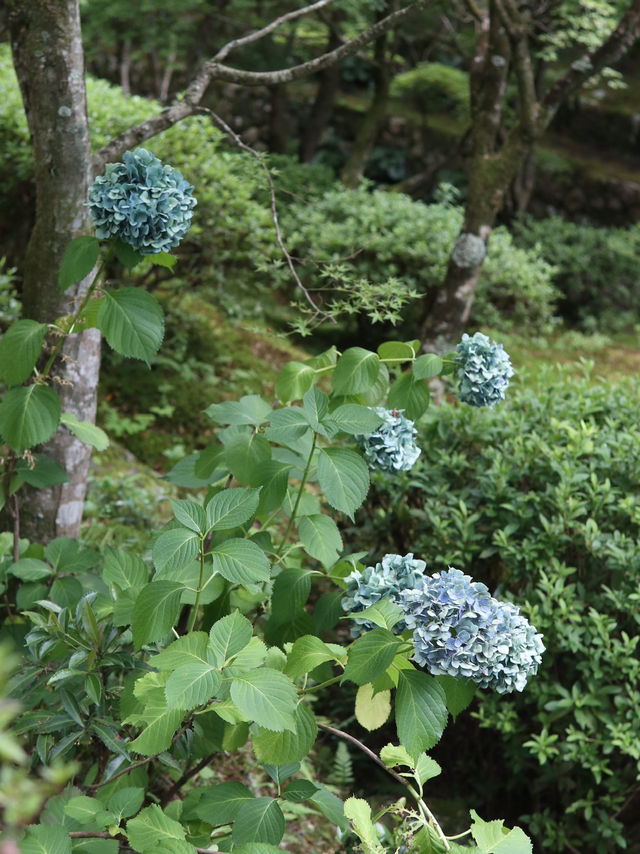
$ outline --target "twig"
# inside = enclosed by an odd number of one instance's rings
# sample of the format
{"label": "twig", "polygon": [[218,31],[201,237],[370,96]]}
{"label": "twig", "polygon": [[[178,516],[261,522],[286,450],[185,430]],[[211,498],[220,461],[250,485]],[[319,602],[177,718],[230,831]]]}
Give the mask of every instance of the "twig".
{"label": "twig", "polygon": [[197,111],[207,115],[226,133],[236,146],[255,157],[265,173],[269,187],[271,203],[271,212],[276,234],[276,239],[298,288],[303,292],[305,298],[313,310],[314,316],[332,320],[333,323],[337,323],[336,319],[325,312],[315,303],[309,291],[302,283],[297,273],[293,260],[284,243],[280,228],[277,210],[277,203],[274,183],[268,168],[259,152],[247,145],[230,127],[224,120],[210,109],[200,106]]}
{"label": "twig", "polygon": [[139,767],[141,767],[156,759],[159,754],[137,761],[116,773],[107,779],[101,782],[86,785],[82,788],[89,789],[97,789],[105,785]]}
{"label": "twig", "polygon": [[195,776],[209,764],[215,755],[214,752],[203,758],[203,759],[190,769],[184,772],[182,776],[173,784],[162,799],[162,804],[163,806],[170,801],[172,797],[176,794],[187,781]]}

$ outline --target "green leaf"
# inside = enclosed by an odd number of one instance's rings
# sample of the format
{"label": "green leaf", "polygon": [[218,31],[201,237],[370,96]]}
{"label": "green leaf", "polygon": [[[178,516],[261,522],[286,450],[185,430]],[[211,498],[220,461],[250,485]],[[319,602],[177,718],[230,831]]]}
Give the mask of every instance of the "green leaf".
{"label": "green leaf", "polygon": [[272,413],[271,406],[258,395],[243,396],[239,401],[229,401],[210,405],[204,412],[215,422],[221,424],[258,426],[271,418]]}
{"label": "green leaf", "polygon": [[184,827],[178,822],[168,817],[157,804],[153,804],[141,811],[138,815],[127,822],[126,829],[129,844],[134,850],[145,854],[154,850],[160,851],[164,854],[195,854],[195,848],[185,841],[186,832]]}
{"label": "green leaf", "polygon": [[285,831],[285,820],[281,809],[277,801],[272,798],[262,797],[248,801],[241,805],[233,825],[232,838],[235,846],[253,842],[261,842],[276,845],[280,843]]}
{"label": "green leaf", "polygon": [[292,466],[275,460],[271,460],[257,465],[251,473],[250,485],[254,487],[261,487],[259,504],[257,510],[257,515],[268,514],[281,506],[286,495],[289,476]]}
{"label": "green leaf", "polygon": [[46,324],[38,323],[33,320],[24,319],[13,323],[4,334],[0,340],[0,378],[8,387],[18,385],[28,379],[31,374],[42,351],[42,347],[47,328]]}
{"label": "green leaf", "polygon": [[219,470],[215,470],[205,475],[200,473],[196,474],[196,469],[201,458],[201,454],[196,451],[181,460],[172,467],[166,476],[166,480],[170,483],[192,489],[200,488],[208,485],[224,475],[218,474]]}
{"label": "green leaf", "polygon": [[311,429],[308,419],[303,409],[297,406],[293,406],[274,411],[271,417],[271,423],[265,430],[264,435],[270,440],[279,444],[296,446],[300,438]]}
{"label": "green leaf", "polygon": [[427,380],[433,378],[441,373],[444,364],[442,359],[438,356],[434,354],[425,354],[418,357],[412,365],[412,371],[413,375],[416,380]]}
{"label": "green leaf", "polygon": [[293,715],[297,701],[296,689],[291,680],[278,671],[265,667],[252,672],[239,674],[233,678],[231,685],[231,698],[241,711],[251,720],[266,728],[277,732],[285,729],[295,731],[295,723]]}
{"label": "green leaf", "polygon": [[343,395],[357,394],[368,390],[377,380],[380,369],[380,362],[377,354],[359,347],[347,349],[337,362],[332,378],[333,388],[336,394]]}
{"label": "green leaf", "polygon": [[416,763],[414,759],[402,745],[387,744],[380,752],[380,757],[386,767],[390,768],[399,765],[405,765],[413,769]]}
{"label": "green leaf", "polygon": [[298,525],[298,530],[301,542],[310,556],[317,560],[326,568],[332,566],[337,560],[343,548],[342,538],[335,522],[329,517],[323,514],[315,514],[300,518]]}
{"label": "green leaf", "polygon": [[469,679],[456,678],[452,676],[444,675],[439,675],[436,678],[440,685],[444,688],[447,708],[451,715],[454,721],[461,712],[468,707],[476,694],[477,684]]}
{"label": "green leaf", "polygon": [[222,491],[213,496],[206,508],[208,530],[224,531],[233,529],[247,522],[254,514],[257,508],[259,500],[259,489],[230,488]]}
{"label": "green leaf", "polygon": [[253,633],[253,627],[247,618],[241,615],[237,610],[215,622],[210,631],[210,642],[218,667],[221,667],[250,643]]}
{"label": "green leaf", "polygon": [[177,257],[166,252],[162,252],[158,253],[153,253],[146,256],[150,261],[154,265],[163,267],[173,271],[177,263]]}
{"label": "green leaf", "polygon": [[399,741],[414,758],[423,751],[428,750],[436,744],[441,736],[447,721],[447,713],[444,690],[434,677],[415,670],[401,670],[398,676],[398,684],[395,707],[396,711],[396,722]]}
{"label": "green leaf", "polygon": [[58,283],[61,289],[65,291],[74,284],[82,280],[89,275],[98,261],[100,250],[100,244],[97,238],[90,236],[79,236],[71,241],[64,253],[58,274]]}
{"label": "green leaf", "polygon": [[256,468],[270,460],[271,456],[271,445],[263,436],[257,433],[244,432],[236,434],[225,441],[224,454],[224,463],[239,483],[244,486],[249,485]]}
{"label": "green leaf", "polygon": [[86,796],[76,796],[67,801],[64,807],[64,813],[84,825],[94,820],[97,813],[104,811],[104,806],[100,800]]}
{"label": "green leaf", "polygon": [[361,402],[367,406],[375,406],[383,404],[388,392],[389,382],[389,371],[385,363],[380,363],[380,371],[376,382],[366,391],[360,394]]}
{"label": "green leaf", "polygon": [[358,685],[362,685],[372,682],[386,670],[392,662],[396,653],[402,642],[388,630],[378,628],[365,633],[355,641],[349,652],[344,676]]}
{"label": "green leaf", "polygon": [[127,745],[128,749],[147,756],[152,756],[168,749],[171,745],[173,737],[183,719],[183,710],[168,707],[163,686],[158,686],[146,692],[144,696],[144,712],[131,714],[122,722],[146,726],[139,736]]}
{"label": "green leaf", "polygon": [[113,584],[123,591],[129,588],[138,589],[147,584],[148,571],[144,561],[138,556],[113,547],[107,547],[105,554],[104,565],[101,577],[106,584]]}
{"label": "green leaf", "polygon": [[369,488],[369,472],[365,463],[357,452],[343,448],[327,448],[320,451],[318,462],[318,480],[328,502],[334,508],[344,513],[352,519],[356,509],[362,504]]}
{"label": "green leaf", "polygon": [[120,240],[116,239],[112,244],[117,258],[124,267],[128,270],[133,269],[137,264],[141,263],[144,258],[147,257],[136,251],[131,245]]}
{"label": "green leaf", "polygon": [[326,394],[316,387],[312,387],[309,391],[305,393],[303,400],[303,410],[313,430],[323,432],[322,422],[328,412],[329,406],[329,399]]}
{"label": "green leaf", "polygon": [[246,786],[238,781],[232,781],[205,788],[194,811],[201,820],[214,825],[224,825],[232,823],[236,818],[240,809],[246,802],[254,800],[254,796]]}
{"label": "green leaf", "polygon": [[369,854],[384,854],[384,849],[380,843],[376,830],[371,817],[371,807],[365,800],[353,797],[349,797],[345,802],[344,807],[345,816],[352,822],[354,830],[362,841],[365,851]]}
{"label": "green leaf", "polygon": [[238,846],[234,846],[233,854],[282,854],[282,849],[278,846],[260,842],[251,842]]}
{"label": "green leaf", "polygon": [[161,306],[153,295],[139,288],[123,288],[113,291],[106,291],[103,302],[98,313],[98,326],[111,347],[121,355],[139,359],[149,364],[159,348],[164,336],[164,318]]}
{"label": "green leaf", "polygon": [[299,702],[294,713],[294,730],[277,732],[261,727],[258,733],[251,737],[256,756],[261,763],[284,764],[301,761],[311,750],[317,737],[318,730],[313,712],[305,703]]}
{"label": "green leaf", "polygon": [[430,779],[434,778],[442,773],[442,769],[439,764],[425,753],[419,754],[419,756],[415,766],[415,772],[421,784],[422,785]]}
{"label": "green leaf", "polygon": [[204,449],[197,454],[197,458],[194,465],[194,473],[197,477],[207,479],[211,478],[216,471],[221,471],[223,466],[224,447],[219,444],[213,444]]}
{"label": "green leaf", "polygon": [[314,635],[304,635],[295,641],[287,657],[285,672],[290,678],[294,680],[303,675],[310,672],[323,663],[336,660],[336,655],[326,643]]}
{"label": "green leaf", "polygon": [[310,781],[305,779],[296,779],[289,783],[283,792],[283,796],[286,800],[297,803],[307,800],[320,790],[318,786]]}
{"label": "green leaf", "polygon": [[165,569],[169,570],[180,569],[184,567],[196,558],[200,550],[200,537],[195,531],[183,527],[169,529],[160,534],[154,542],[152,553],[154,565],[158,571]]}
{"label": "green leaf", "polygon": [[374,696],[372,683],[368,683],[359,687],[356,697],[355,706],[355,714],[358,721],[367,731],[372,731],[381,727],[389,718],[391,711],[391,692],[387,690],[378,691]]}
{"label": "green leaf", "polygon": [[206,515],[203,507],[196,502],[188,499],[184,500],[172,499],[171,501],[175,517],[180,523],[190,530],[200,534],[204,534],[206,530]]}
{"label": "green leaf", "polygon": [[180,600],[183,589],[183,585],[170,581],[161,580],[144,585],[135,602],[133,616],[133,640],[135,649],[140,649],[143,644],[160,640],[169,633],[177,620],[180,609]]}
{"label": "green leaf", "polygon": [[25,837],[20,842],[20,854],[71,854],[72,846],[71,840],[66,829],[60,825],[38,825],[28,827]]}
{"label": "green leaf", "polygon": [[191,709],[203,704],[216,695],[221,683],[220,673],[206,659],[198,662],[194,661],[183,664],[171,673],[165,687],[165,694],[169,708]]}
{"label": "green leaf", "polygon": [[18,474],[23,481],[34,487],[39,488],[47,487],[63,483],[68,482],[69,478],[65,470],[54,460],[43,454],[31,454],[31,461],[24,459],[19,459],[16,463],[14,471]]}
{"label": "green leaf", "polygon": [[531,841],[518,826],[511,830],[505,829],[503,820],[496,820],[487,822],[480,818],[475,811],[471,809],[470,813],[473,820],[471,827],[471,833],[480,850],[484,854],[524,854],[532,854],[533,849]]}
{"label": "green leaf", "polygon": [[350,613],[348,616],[352,618],[365,619],[370,622],[374,623],[378,627],[391,630],[403,617],[404,612],[400,606],[392,601],[389,597],[385,597],[372,605],[361,611]]}
{"label": "green leaf", "polygon": [[35,558],[22,558],[9,566],[7,571],[9,574],[28,582],[38,581],[51,575],[53,571],[52,567],[47,563]]}
{"label": "green leaf", "polygon": [[283,403],[287,403],[291,401],[301,399],[308,390],[312,387],[315,377],[315,371],[309,366],[299,362],[293,361],[284,365],[277,377],[275,385],[275,392],[277,396]]}
{"label": "green leaf", "polygon": [[13,388],[7,391],[0,405],[0,434],[11,449],[20,454],[25,450],[47,441],[56,431],[59,425],[61,410],[60,398],[50,386],[36,384],[24,387]]}
{"label": "green leaf", "polygon": [[310,594],[312,571],[292,568],[284,570],[275,579],[271,602],[271,611],[273,619],[278,623],[283,623],[292,621],[305,605]]}
{"label": "green leaf", "polygon": [[104,451],[109,445],[109,439],[106,433],[99,427],[89,421],[80,421],[74,413],[62,413],[60,421],[76,438],[99,451]]}
{"label": "green leaf", "polygon": [[264,769],[270,777],[275,783],[280,784],[296,774],[300,769],[300,761],[291,763],[276,765],[264,763]]}
{"label": "green leaf", "polygon": [[343,831],[349,830],[349,825],[344,813],[344,803],[324,785],[320,785],[320,790],[312,796],[311,801],[329,820]]}
{"label": "green leaf", "polygon": [[110,798],[108,802],[108,809],[123,818],[127,818],[136,814],[142,806],[145,796],[145,790],[141,787],[128,787],[117,790]]}
{"label": "green leaf", "polygon": [[160,671],[172,671],[187,663],[193,662],[198,663],[206,660],[209,643],[209,637],[205,632],[193,631],[188,634],[178,638],[158,654],[153,656],[149,660],[150,665]]}
{"label": "green leaf", "polygon": [[214,570],[230,582],[245,585],[269,581],[270,563],[262,549],[248,539],[232,538],[214,547],[211,551]]}
{"label": "green leaf", "polygon": [[418,419],[428,408],[430,400],[430,393],[426,384],[422,381],[416,381],[411,374],[407,372],[401,375],[390,387],[387,399],[387,407],[403,410],[407,418],[414,421]]}
{"label": "green leaf", "polygon": [[415,356],[415,351],[412,345],[408,343],[391,341],[381,344],[378,348],[378,354],[381,360],[384,360],[387,365],[396,366],[405,362],[413,360]]}
{"label": "green leaf", "polygon": [[357,404],[344,404],[335,409],[331,414],[331,418],[341,431],[345,432],[351,435],[366,435],[372,433],[379,427],[382,422],[382,418],[368,407]]}

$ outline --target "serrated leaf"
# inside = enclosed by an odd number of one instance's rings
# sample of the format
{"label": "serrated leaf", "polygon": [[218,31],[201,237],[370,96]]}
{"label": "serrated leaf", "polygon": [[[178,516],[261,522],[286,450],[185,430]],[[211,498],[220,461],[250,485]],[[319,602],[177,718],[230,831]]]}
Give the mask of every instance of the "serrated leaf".
{"label": "serrated leaf", "polygon": [[471,827],[471,833],[482,854],[532,854],[533,849],[531,841],[518,826],[510,830],[504,827],[504,820],[496,820],[487,822],[480,818],[475,811],[471,809],[470,813],[473,820]]}
{"label": "serrated leaf", "polygon": [[293,361],[284,365],[277,377],[275,385],[275,392],[277,396],[283,403],[287,403],[291,401],[301,399],[308,390],[312,387],[315,377],[315,371],[309,366],[299,362]]}
{"label": "serrated leaf", "polygon": [[42,347],[47,328],[46,324],[39,323],[33,320],[25,319],[17,321],[10,326],[0,340],[0,378],[8,387],[19,385],[29,378],[42,351]]}
{"label": "serrated leaf", "polygon": [[425,412],[429,405],[430,399],[430,393],[426,384],[422,381],[415,380],[410,372],[401,375],[390,387],[387,399],[387,407],[403,410],[406,417],[411,420],[415,421]]}
{"label": "serrated leaf", "polygon": [[84,825],[94,820],[96,814],[104,810],[104,806],[100,800],[86,796],[78,796],[69,799],[64,806],[64,813]]}
{"label": "serrated leaf", "polygon": [[353,797],[349,797],[344,804],[344,811],[345,815],[353,824],[354,829],[356,833],[362,841],[367,854],[385,854],[384,849],[380,843],[376,830],[371,817],[371,807],[365,800]]}
{"label": "serrated leaf", "polygon": [[360,620],[366,620],[381,628],[387,629],[391,630],[404,616],[404,612],[400,606],[392,601],[389,597],[385,597],[372,605],[361,611],[349,613],[349,617]]}
{"label": "serrated leaf", "polygon": [[89,445],[99,451],[104,451],[109,445],[109,439],[106,433],[99,427],[89,421],[80,421],[74,413],[62,413],[60,421],[73,435],[85,444]]}
{"label": "serrated leaf", "polygon": [[294,712],[297,701],[297,693],[291,680],[278,671],[265,667],[250,673],[243,673],[234,677],[231,683],[231,698],[241,711],[251,720],[268,729],[278,732],[284,730],[295,730]]}
{"label": "serrated leaf", "polygon": [[173,271],[177,263],[177,257],[167,252],[162,252],[158,253],[153,253],[147,256],[153,265],[161,266],[170,270]]}
{"label": "serrated leaf", "polygon": [[158,536],[153,545],[152,554],[154,565],[159,572],[164,569],[171,570],[180,569],[186,566],[198,556],[200,549],[200,536],[193,530],[183,527],[166,530]]}
{"label": "serrated leaf", "polygon": [[318,480],[328,502],[334,508],[344,513],[352,519],[356,509],[362,504],[369,488],[369,471],[363,459],[354,451],[342,448],[327,448],[320,451],[318,462]]}
{"label": "serrated leaf", "polygon": [[413,360],[416,352],[410,343],[390,341],[382,344],[378,347],[378,354],[381,360],[384,360],[387,365],[396,366],[405,362]]}
{"label": "serrated leaf", "polygon": [[269,420],[272,413],[271,406],[258,395],[243,396],[239,401],[226,401],[222,403],[210,405],[204,412],[216,423],[228,425],[246,425],[257,426]]}
{"label": "serrated leaf", "polygon": [[415,760],[402,745],[387,744],[380,752],[380,757],[386,767],[393,767],[397,765],[405,765],[413,769],[415,766]]}
{"label": "serrated leaf", "polygon": [[158,300],[151,294],[139,288],[122,288],[114,291],[106,291],[103,302],[98,313],[98,326],[112,349],[124,356],[140,359],[148,364],[157,352],[164,337],[164,315]]}
{"label": "serrated leaf", "polygon": [[299,702],[294,712],[294,730],[277,732],[263,727],[253,736],[252,741],[256,756],[260,762],[285,764],[301,761],[311,750],[317,737],[318,730],[313,712],[306,704]]}
{"label": "serrated leaf", "polygon": [[203,507],[196,502],[188,499],[183,500],[173,499],[171,501],[175,518],[184,526],[190,530],[200,534],[204,534],[206,527],[206,515]]}
{"label": "serrated leaf", "polygon": [[438,356],[434,354],[425,354],[418,357],[412,365],[412,371],[413,375],[416,380],[427,380],[439,375],[442,371],[443,367],[443,360]]}
{"label": "serrated leaf", "polygon": [[387,690],[378,691],[374,696],[372,683],[368,683],[359,687],[356,697],[355,706],[355,714],[358,721],[367,731],[372,731],[381,727],[389,718],[391,711],[391,692]]}
{"label": "serrated leaf", "polygon": [[308,554],[313,558],[317,560],[326,568],[332,566],[337,560],[343,548],[342,538],[335,522],[329,517],[323,514],[314,514],[300,518],[298,525],[298,531],[300,539]]}
{"label": "serrated leaf", "polygon": [[65,470],[54,460],[48,457],[44,454],[31,454],[31,460],[21,459],[17,460],[14,471],[26,483],[37,488],[47,487],[63,483],[68,482],[69,478]]}
{"label": "serrated leaf", "polygon": [[58,283],[63,292],[71,286],[81,281],[89,275],[98,261],[100,250],[100,244],[97,238],[90,236],[79,236],[71,241],[64,253],[58,273]]}
{"label": "serrated leaf", "polygon": [[283,797],[287,800],[296,803],[304,801],[312,797],[315,793],[319,791],[319,787],[315,784],[308,780],[302,779],[292,780],[287,786],[283,792]]}
{"label": "serrated leaf", "polygon": [[354,682],[358,685],[362,685],[372,682],[386,670],[392,662],[396,653],[402,642],[387,630],[378,628],[367,632],[355,641],[349,652],[344,677]]}
{"label": "serrated leaf", "polygon": [[15,577],[28,582],[38,581],[51,575],[53,571],[52,567],[47,563],[35,558],[23,558],[9,566],[7,572]]}
{"label": "serrated leaf", "polygon": [[214,666],[204,661],[191,661],[180,666],[171,673],[165,687],[165,694],[169,708],[192,709],[205,703],[216,695],[221,683],[221,676]]}
{"label": "serrated leaf", "polygon": [[189,662],[201,662],[207,660],[207,649],[209,645],[209,637],[205,632],[193,631],[178,638],[162,651],[149,659],[149,664],[160,671],[172,671]]}
{"label": "serrated leaf", "polygon": [[310,594],[312,571],[290,568],[280,573],[275,580],[271,600],[271,613],[274,620],[278,623],[283,623],[292,621],[305,605]]}
{"label": "serrated leaf", "polygon": [[60,422],[61,408],[60,399],[54,390],[48,386],[36,384],[24,387],[13,388],[6,392],[0,406],[0,434],[11,449],[20,454],[25,450],[47,441],[56,431]]}
{"label": "serrated leaf", "polygon": [[152,756],[168,749],[171,745],[173,736],[182,722],[184,710],[168,708],[163,686],[158,686],[146,692],[144,696],[144,712],[131,714],[122,722],[146,726],[139,736],[127,745],[130,750],[148,756]]}
{"label": "serrated leaf", "polygon": [[142,806],[145,796],[145,790],[141,787],[128,787],[130,786],[118,790],[111,796],[108,802],[108,808],[122,818],[127,818],[136,814]]}
{"label": "serrated leaf", "polygon": [[211,551],[214,570],[227,580],[233,583],[245,585],[264,582],[269,579],[270,563],[262,549],[250,540],[232,538],[214,547]]}
{"label": "serrated leaf", "polygon": [[249,620],[238,612],[237,610],[215,622],[210,631],[210,643],[218,666],[222,667],[225,663],[248,645],[253,635],[253,628]]}
{"label": "serrated leaf", "polygon": [[310,672],[323,663],[336,660],[336,656],[330,647],[319,638],[314,635],[304,635],[295,641],[287,657],[285,672],[291,679],[295,680],[300,676]]}
{"label": "serrated leaf", "polygon": [[184,827],[178,822],[168,817],[157,804],[153,804],[141,811],[138,815],[127,822],[126,829],[129,844],[134,850],[145,854],[154,850],[162,851],[162,854],[170,852],[174,854],[195,854],[195,848],[185,841],[186,832]]}
{"label": "serrated leaf", "polygon": [[380,370],[376,382],[367,390],[360,394],[361,402],[367,406],[373,407],[383,404],[388,392],[389,382],[389,371],[385,363],[380,363]]}
{"label": "serrated leaf", "polygon": [[251,483],[253,474],[256,468],[270,460],[271,456],[271,445],[263,436],[257,433],[244,432],[236,434],[225,441],[223,459],[226,466],[240,484],[246,486]]}
{"label": "serrated leaf", "polygon": [[291,445],[297,449],[297,444],[301,437],[309,432],[311,428],[307,417],[303,409],[297,405],[277,410],[272,413],[269,426],[265,430],[264,435],[268,440],[285,445]]}
{"label": "serrated leaf", "polygon": [[71,839],[66,829],[60,825],[38,825],[28,827],[25,836],[20,842],[20,854],[71,854],[72,848]]}
{"label": "serrated leaf", "polygon": [[213,825],[224,825],[232,823],[236,818],[241,806],[248,801],[254,800],[254,796],[246,786],[238,781],[231,781],[204,788],[194,811],[199,819]]}
{"label": "serrated leaf", "polygon": [[441,766],[434,760],[423,752],[418,758],[415,767],[415,772],[421,784],[422,785],[430,779],[432,779],[441,774],[442,770]]}
{"label": "serrated leaf", "polygon": [[269,460],[259,464],[253,469],[249,483],[253,487],[261,487],[259,502],[256,515],[268,514],[280,507],[283,502],[287,492],[289,476],[292,466],[275,460]]}
{"label": "serrated leaf", "polygon": [[320,784],[319,791],[312,796],[311,801],[329,820],[343,831],[349,830],[349,825],[344,813],[344,804],[338,797],[325,786]]}
{"label": "serrated leaf", "polygon": [[446,724],[448,712],[446,707],[444,690],[434,677],[415,670],[403,670],[399,673],[395,706],[396,722],[399,741],[413,757],[417,757],[420,753],[433,747],[439,740]]}
{"label": "serrated leaf", "polygon": [[177,620],[180,609],[180,602],[183,586],[175,582],[161,580],[144,585],[136,599],[133,612],[133,640],[135,649],[139,649],[146,643],[160,640],[169,633]]}
{"label": "serrated leaf", "polygon": [[380,369],[380,360],[376,354],[359,347],[347,349],[338,360],[332,378],[333,388],[336,394],[343,395],[357,394],[366,391],[376,382]]}
{"label": "serrated leaf", "polygon": [[215,495],[207,504],[206,511],[208,530],[225,531],[238,527],[248,521],[254,514],[257,508],[259,500],[259,489],[232,488],[223,490]]}
{"label": "serrated leaf", "polygon": [[112,244],[117,258],[124,267],[128,270],[133,269],[137,264],[141,263],[144,258],[147,257],[136,251],[131,245],[120,240],[116,239]]}
{"label": "serrated leaf", "polygon": [[233,826],[232,837],[235,846],[253,842],[261,842],[276,845],[280,843],[285,831],[285,819],[278,802],[272,798],[262,797],[247,801],[241,805]]}
{"label": "serrated leaf", "polygon": [[382,418],[374,412],[371,408],[357,404],[343,404],[334,410],[331,414],[331,418],[341,431],[353,435],[366,435],[375,431],[382,424]]}
{"label": "serrated leaf", "polygon": [[445,675],[440,675],[435,678],[444,687],[447,708],[451,715],[454,721],[460,713],[470,705],[477,691],[477,684],[468,679],[463,679]]}
{"label": "serrated leaf", "polygon": [[138,556],[114,547],[107,547],[105,554],[104,567],[102,573],[102,578],[105,583],[116,585],[121,591],[129,588],[138,589],[147,583],[148,571],[144,561]]}

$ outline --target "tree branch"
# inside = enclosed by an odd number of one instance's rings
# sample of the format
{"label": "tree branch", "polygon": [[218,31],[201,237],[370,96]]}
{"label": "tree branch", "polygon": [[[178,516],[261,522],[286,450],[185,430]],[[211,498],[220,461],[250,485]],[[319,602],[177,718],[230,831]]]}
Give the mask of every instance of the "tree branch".
{"label": "tree branch", "polygon": [[508,38],[511,44],[514,60],[514,68],[518,90],[518,106],[520,122],[524,135],[530,143],[536,140],[536,122],[539,108],[535,83],[535,77],[532,64],[528,38],[529,28],[528,23],[522,16],[513,0],[493,0],[495,10],[507,32]]}
{"label": "tree branch", "polygon": [[365,30],[358,36],[343,45],[316,58],[290,68],[267,72],[257,72],[245,71],[220,64],[215,59],[207,62],[185,90],[167,110],[142,122],[119,135],[104,146],[94,155],[93,164],[95,173],[102,171],[104,164],[119,159],[123,153],[196,112],[205,91],[213,80],[221,80],[242,85],[277,85],[290,82],[320,71],[355,53],[364,45],[389,30],[410,13],[426,7],[431,0],[415,0],[407,6],[389,15]]}

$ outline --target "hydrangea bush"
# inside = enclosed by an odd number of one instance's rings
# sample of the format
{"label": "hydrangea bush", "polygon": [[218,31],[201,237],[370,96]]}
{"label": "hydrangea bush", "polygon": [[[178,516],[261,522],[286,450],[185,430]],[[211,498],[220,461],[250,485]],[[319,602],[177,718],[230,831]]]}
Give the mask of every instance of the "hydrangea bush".
{"label": "hydrangea bush", "polygon": [[463,402],[475,407],[492,406],[505,399],[505,391],[514,372],[508,355],[501,344],[491,341],[484,333],[476,332],[472,337],[465,333],[456,349],[455,366],[455,377],[458,383],[458,398]]}
{"label": "hydrangea bush", "polygon": [[376,430],[371,433],[358,437],[366,460],[371,469],[389,472],[396,472],[407,471],[411,469],[419,457],[421,452],[415,441],[417,433],[414,422],[405,417],[401,411],[377,407],[372,410],[382,419],[382,424]]}

